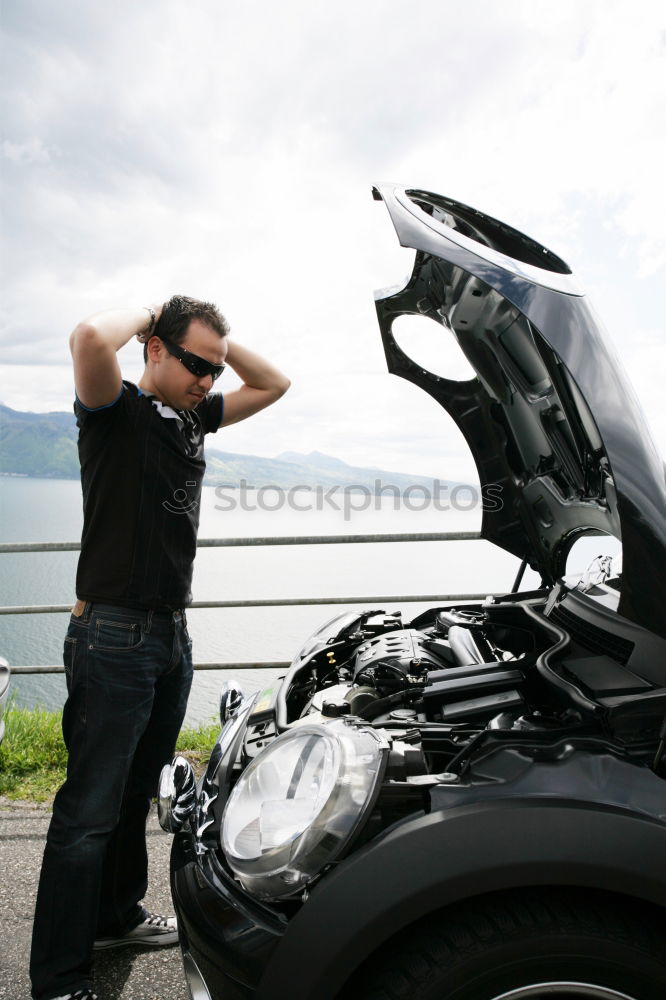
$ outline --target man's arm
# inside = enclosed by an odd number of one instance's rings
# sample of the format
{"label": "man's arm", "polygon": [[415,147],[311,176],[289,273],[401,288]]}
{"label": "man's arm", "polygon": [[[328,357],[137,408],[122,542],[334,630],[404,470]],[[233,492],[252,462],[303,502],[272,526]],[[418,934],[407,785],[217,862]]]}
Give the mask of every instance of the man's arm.
{"label": "man's arm", "polygon": [[[153,327],[151,312],[147,307],[114,309],[98,313],[79,323],[71,334],[69,342],[74,364],[75,389],[79,400],[86,408],[93,409],[110,404],[118,397],[121,389],[122,378],[116,355],[117,351],[136,335],[147,334]],[[152,306],[158,320],[162,306]]]}
{"label": "man's arm", "polygon": [[224,413],[221,427],[238,422],[254,414],[275,402],[286,392],[290,385],[290,380],[272,364],[253,352],[233,341],[228,340],[228,351],[225,360],[242,380],[244,385],[238,389],[224,394]]}

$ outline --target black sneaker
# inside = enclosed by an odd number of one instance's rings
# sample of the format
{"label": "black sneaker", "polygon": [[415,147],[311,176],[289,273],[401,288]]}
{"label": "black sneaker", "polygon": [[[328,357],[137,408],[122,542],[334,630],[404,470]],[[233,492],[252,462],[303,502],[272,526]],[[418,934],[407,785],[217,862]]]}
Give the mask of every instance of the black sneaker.
{"label": "black sneaker", "polygon": [[178,933],[176,917],[166,917],[156,914],[146,913],[145,918],[131,930],[122,935],[115,937],[104,937],[94,941],[94,950],[100,950],[127,945],[136,945],[150,947],[157,947],[168,946],[178,943]]}
{"label": "black sneaker", "polygon": [[74,993],[70,993],[53,998],[53,1000],[98,1000],[98,995],[87,989],[77,991]]}

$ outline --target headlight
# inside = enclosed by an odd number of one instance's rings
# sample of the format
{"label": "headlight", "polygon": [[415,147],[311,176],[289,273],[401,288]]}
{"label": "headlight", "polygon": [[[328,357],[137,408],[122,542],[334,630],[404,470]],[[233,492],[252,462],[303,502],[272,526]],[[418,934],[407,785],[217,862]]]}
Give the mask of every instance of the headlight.
{"label": "headlight", "polygon": [[245,888],[259,898],[276,899],[298,892],[340,854],[358,829],[374,803],[388,751],[388,743],[374,730],[347,720],[338,720],[327,724],[302,726],[281,736],[249,765],[238,781],[226,805],[221,830],[222,846],[228,863]]}

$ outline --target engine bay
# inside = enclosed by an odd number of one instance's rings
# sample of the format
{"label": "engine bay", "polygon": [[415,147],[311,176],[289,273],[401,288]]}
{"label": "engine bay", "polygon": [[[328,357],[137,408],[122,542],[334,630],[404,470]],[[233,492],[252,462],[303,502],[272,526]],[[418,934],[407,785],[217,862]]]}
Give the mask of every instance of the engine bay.
{"label": "engine bay", "polygon": [[657,681],[657,664],[666,650],[652,647],[666,644],[577,592],[561,586],[553,590],[489,598],[481,604],[432,608],[406,623],[401,614],[378,609],[341,614],[324,625],[297,655],[283,681],[260,696],[249,719],[244,751],[246,763],[281,733],[302,725],[342,718],[381,730],[393,744],[387,778],[419,787],[432,785],[444,774],[460,782],[467,771],[473,777],[475,762],[512,745],[535,757],[579,747],[649,766],[653,763],[666,710],[666,694]]}

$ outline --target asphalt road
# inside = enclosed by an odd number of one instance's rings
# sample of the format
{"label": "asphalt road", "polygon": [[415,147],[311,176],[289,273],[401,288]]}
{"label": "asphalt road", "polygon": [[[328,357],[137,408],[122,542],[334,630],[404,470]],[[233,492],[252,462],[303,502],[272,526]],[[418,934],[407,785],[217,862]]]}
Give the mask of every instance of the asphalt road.
{"label": "asphalt road", "polygon": [[[30,1000],[28,963],[34,904],[42,855],[50,814],[50,808],[9,802],[0,797],[0,1000]],[[99,953],[95,959],[94,986],[101,1000],[189,1000],[190,996],[183,976],[179,947],[154,949],[126,946]],[[171,838],[160,829],[153,810],[148,823],[149,889],[145,902],[150,911],[166,914],[172,913],[168,875]]]}

